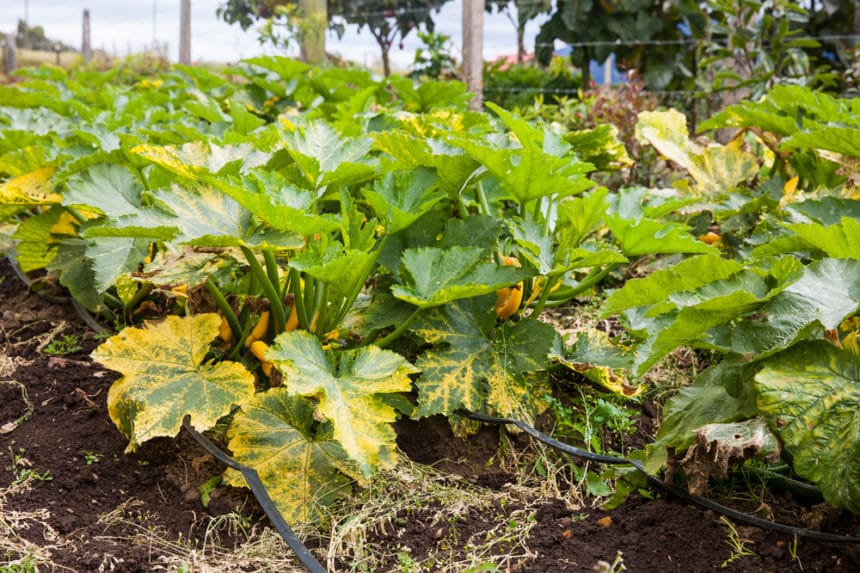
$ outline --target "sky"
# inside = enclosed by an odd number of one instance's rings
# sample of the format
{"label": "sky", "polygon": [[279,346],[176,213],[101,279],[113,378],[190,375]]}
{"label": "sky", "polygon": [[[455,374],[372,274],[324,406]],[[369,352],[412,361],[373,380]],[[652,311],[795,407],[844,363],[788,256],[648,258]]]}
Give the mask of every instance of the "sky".
{"label": "sky", "polygon": [[[82,13],[85,8],[90,11],[91,44],[94,49],[101,49],[120,57],[158,45],[166,44],[168,57],[175,62],[178,58],[180,0],[0,0],[0,32],[15,32],[18,19],[26,19],[31,26],[43,26],[47,37],[79,48],[81,41]],[[191,0],[192,20],[192,61],[231,62],[262,54],[280,53],[269,46],[261,47],[253,28],[244,33],[238,25],[228,25],[215,16],[220,0]],[[340,40],[329,32],[326,49],[367,67],[379,62],[379,49],[367,30],[360,34],[352,29]],[[516,36],[514,28],[506,16],[499,14],[485,14],[484,31],[484,57],[489,60],[516,52]],[[451,0],[434,19],[437,31],[451,37],[453,52],[459,60],[460,50],[462,0]],[[413,31],[406,39],[402,50],[396,46],[391,49],[392,67],[405,68],[412,64],[414,53],[420,42]],[[539,26],[535,20],[527,27],[526,46],[530,52]]]}

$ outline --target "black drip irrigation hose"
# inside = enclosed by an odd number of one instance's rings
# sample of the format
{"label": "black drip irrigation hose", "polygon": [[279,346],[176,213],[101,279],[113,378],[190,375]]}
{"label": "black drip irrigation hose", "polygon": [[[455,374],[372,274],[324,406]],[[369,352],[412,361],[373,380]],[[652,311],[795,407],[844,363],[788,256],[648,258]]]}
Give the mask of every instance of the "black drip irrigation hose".
{"label": "black drip irrigation hose", "polygon": [[[630,465],[644,475],[650,484],[690,504],[713,511],[741,523],[794,536],[800,538],[837,543],[860,544],[860,538],[810,530],[770,521],[738,511],[670,484],[648,473],[641,462],[619,457],[597,454],[568,445],[544,434],[530,425],[518,420],[496,417],[460,410],[456,414],[479,422],[500,425],[514,425],[537,440],[571,456],[608,465]],[[296,536],[275,505],[254,469],[235,461],[218,448],[207,438],[192,428],[189,415],[183,419],[183,426],[200,445],[218,460],[242,474],[261,507],[279,533],[296,554],[303,565],[312,573],[327,573],[325,568],[317,561],[310,551]],[[78,302],[71,298],[75,311],[95,330],[101,332],[105,331]],[[6,257],[20,279],[30,288],[32,283],[20,269],[13,257]]]}
{"label": "black drip irrigation hose", "polygon": [[[72,297],[66,297],[49,295],[35,291],[36,295],[52,303],[60,304],[71,303],[75,311],[88,327],[97,333],[102,334],[110,334],[110,331],[98,323],[88,311],[85,307]],[[15,273],[24,284],[28,290],[32,290],[32,282],[20,268],[15,258],[11,256],[6,256],[7,260]]]}
{"label": "black drip irrigation hose", "polygon": [[624,458],[597,454],[565,444],[546,435],[524,422],[507,418],[499,418],[461,410],[455,414],[480,422],[501,425],[514,425],[537,440],[571,456],[609,465],[630,465],[643,474],[650,484],[693,505],[716,512],[738,522],[802,538],[837,543],[860,544],[860,538],[805,529],[765,520],[733,509],[703,497],[692,494],[683,489],[670,484],[648,473],[641,462]]}
{"label": "black drip irrigation hose", "polygon": [[183,426],[200,445],[216,459],[241,473],[270,521],[309,572],[314,573],[326,573],[326,569],[317,561],[310,551],[298,538],[287,523],[271,499],[256,470],[237,462],[223,452],[207,438],[192,428],[190,424],[190,416],[186,416],[183,420]]}

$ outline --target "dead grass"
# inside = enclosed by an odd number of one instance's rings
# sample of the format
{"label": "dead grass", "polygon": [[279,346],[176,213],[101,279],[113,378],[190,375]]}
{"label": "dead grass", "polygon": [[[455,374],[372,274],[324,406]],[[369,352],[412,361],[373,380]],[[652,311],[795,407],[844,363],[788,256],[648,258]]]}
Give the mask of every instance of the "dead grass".
{"label": "dead grass", "polygon": [[[55,566],[52,557],[53,553],[61,551],[69,544],[63,539],[47,524],[51,514],[45,508],[34,512],[11,511],[6,505],[9,499],[30,489],[32,478],[16,482],[5,488],[0,489],[0,559],[5,571],[39,571],[42,565],[50,566],[52,570],[59,571],[67,570],[66,568]],[[37,543],[28,540],[34,532],[45,541]]]}

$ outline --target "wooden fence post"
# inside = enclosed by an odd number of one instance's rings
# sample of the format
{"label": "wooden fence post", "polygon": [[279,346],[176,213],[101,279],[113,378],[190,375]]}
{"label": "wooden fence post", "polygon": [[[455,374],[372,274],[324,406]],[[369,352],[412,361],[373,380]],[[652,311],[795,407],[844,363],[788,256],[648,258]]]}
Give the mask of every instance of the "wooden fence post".
{"label": "wooden fence post", "polygon": [[90,26],[90,15],[88,9],[84,9],[83,13],[81,52],[85,63],[89,63],[92,58]]}
{"label": "wooden fence post", "polygon": [[16,68],[16,62],[15,33],[7,33],[5,36],[4,70],[7,76],[11,76]]}
{"label": "wooden fence post", "polygon": [[475,95],[468,105],[471,110],[481,110],[483,102],[482,94],[483,90],[483,18],[485,7],[485,0],[468,0],[463,2],[462,12],[463,36],[463,74],[467,89]]}
{"label": "wooden fence post", "polygon": [[191,0],[181,0],[180,25],[179,61],[179,64],[191,65]]}

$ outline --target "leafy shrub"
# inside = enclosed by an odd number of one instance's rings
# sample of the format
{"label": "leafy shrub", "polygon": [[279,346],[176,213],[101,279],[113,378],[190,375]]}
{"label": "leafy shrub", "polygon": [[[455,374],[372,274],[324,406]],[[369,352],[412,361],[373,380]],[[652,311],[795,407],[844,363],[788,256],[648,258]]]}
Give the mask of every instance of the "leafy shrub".
{"label": "leafy shrub", "polygon": [[556,58],[546,70],[533,64],[519,64],[509,65],[502,61],[486,64],[484,72],[484,100],[492,102],[506,109],[521,110],[533,104],[537,97],[546,99],[562,95],[575,95],[582,86],[580,76],[571,71],[562,58]]}

